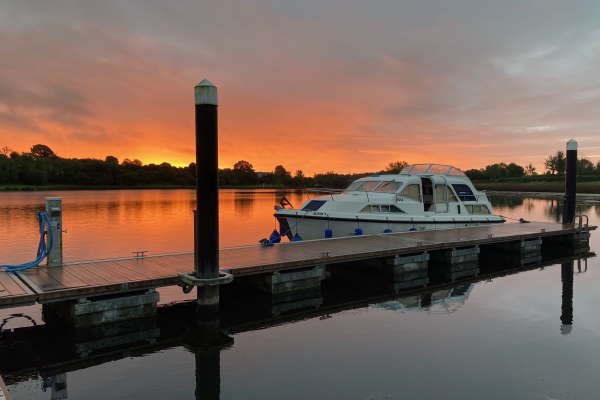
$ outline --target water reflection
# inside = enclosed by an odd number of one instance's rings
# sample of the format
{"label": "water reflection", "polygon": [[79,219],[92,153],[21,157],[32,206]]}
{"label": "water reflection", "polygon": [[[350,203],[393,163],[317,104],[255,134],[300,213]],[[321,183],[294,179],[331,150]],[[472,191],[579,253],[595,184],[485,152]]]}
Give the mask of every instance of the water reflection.
{"label": "water reflection", "polygon": [[[429,268],[428,282],[424,287],[398,289],[390,274],[374,274],[361,263],[338,265],[320,289],[302,297],[288,298],[285,309],[269,295],[251,290],[241,282],[225,287],[222,294],[222,308],[219,319],[203,320],[197,317],[193,301],[160,306],[154,315],[146,318],[86,328],[71,328],[47,315],[45,325],[23,327],[0,332],[0,373],[11,388],[19,392],[21,386],[37,381],[40,385],[37,393],[31,398],[48,398],[41,395],[46,391],[52,399],[68,399],[70,381],[84,379],[79,372],[132,357],[144,359],[157,352],[174,348],[184,349],[193,356],[193,360],[180,368],[194,370],[195,384],[194,395],[196,399],[219,399],[221,395],[221,353],[235,347],[234,339],[236,335],[314,318],[327,319],[346,310],[358,310],[367,307],[400,313],[453,314],[466,305],[482,283],[488,285],[505,276],[514,276],[526,272],[549,268],[558,280],[558,270],[552,266],[562,262],[560,273],[562,285],[561,333],[570,333],[573,321],[573,288],[574,258],[561,256],[526,266],[501,260],[485,260],[474,274],[457,277],[450,273],[452,267],[434,264]],[[93,378],[108,381],[112,380],[109,369],[94,370]],[[127,381],[134,379],[146,379],[143,373],[139,374],[129,371],[130,375],[121,378]],[[149,389],[138,394],[140,398],[160,398]],[[86,398],[102,398],[103,394],[87,393]],[[160,371],[163,367],[160,362],[151,365]],[[311,296],[319,301],[306,302]],[[176,384],[165,381],[162,385]]]}
{"label": "water reflection", "polygon": [[561,308],[562,312],[560,318],[562,323],[561,328],[561,334],[569,334],[573,327],[573,283],[574,269],[573,260],[561,264],[562,297],[562,306]]}
{"label": "water reflection", "polygon": [[[195,192],[191,190],[144,190],[110,191],[72,191],[36,193],[0,192],[0,263],[7,264],[28,261],[35,249],[36,211],[42,210],[45,196],[58,196],[64,198],[64,226],[69,232],[63,236],[65,261],[85,260],[109,257],[129,256],[133,250],[148,249],[150,254],[189,251],[193,248],[192,212],[195,207]],[[285,192],[270,190],[242,191],[238,190],[221,190],[219,202],[220,212],[220,242],[223,247],[253,244],[269,233],[274,225],[273,206],[284,193],[296,204],[313,195],[299,191]]]}

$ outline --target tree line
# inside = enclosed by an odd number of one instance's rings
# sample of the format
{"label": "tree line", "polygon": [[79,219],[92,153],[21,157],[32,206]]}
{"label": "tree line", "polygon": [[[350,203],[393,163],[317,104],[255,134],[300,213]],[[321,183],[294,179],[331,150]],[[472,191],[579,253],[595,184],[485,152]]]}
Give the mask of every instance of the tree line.
{"label": "tree line", "polygon": [[[127,187],[144,186],[194,186],[196,182],[195,171],[195,162],[183,167],[174,166],[166,162],[159,164],[144,164],[138,159],[126,159],[119,161],[115,156],[107,156],[104,160],[89,158],[60,158],[48,145],[36,144],[27,152],[18,153],[7,147],[0,148],[0,185],[26,185],[121,186]],[[249,186],[306,187],[345,187],[352,181],[368,174],[339,174],[332,172],[323,173],[308,177],[299,169],[293,174],[282,165],[277,165],[271,172],[257,172],[249,161],[240,160],[231,168],[219,169],[218,174],[220,186]]]}
{"label": "tree line", "polygon": [[[534,180],[536,176],[555,176],[564,175],[566,166],[566,157],[564,152],[559,150],[547,157],[544,162],[544,173],[538,173],[537,169],[530,163],[524,167],[513,163],[498,163],[492,164],[480,169],[470,169],[465,172],[470,179],[478,181],[493,181],[506,178],[510,178],[533,177]],[[594,165],[590,160],[581,157],[577,161],[577,175],[600,175],[600,161]]]}
{"label": "tree line", "polygon": [[[36,144],[27,152],[18,153],[7,147],[0,148],[0,185],[36,185],[113,186],[195,186],[195,164],[191,163],[184,167],[177,167],[165,162],[160,164],[144,164],[138,159],[126,159],[119,161],[115,156],[107,156],[104,160],[88,158],[60,158],[48,145]],[[240,160],[231,168],[219,169],[219,185],[223,187],[255,186],[344,188],[356,179],[373,174],[373,172],[357,174],[342,174],[331,171],[317,174],[311,177],[305,176],[302,170],[296,170],[293,174],[282,165],[278,165],[270,172],[257,172],[249,161]],[[491,181],[506,178],[515,178],[539,175],[532,163],[524,167],[513,163],[495,163],[480,169],[472,169],[464,172],[472,179],[479,181]],[[558,151],[545,160],[545,175],[557,175],[564,174],[566,162],[564,152]],[[579,159],[578,164],[578,174],[600,174],[600,162],[595,165],[586,159]],[[403,161],[396,161],[389,164],[382,170],[375,173],[398,173],[409,164]]]}

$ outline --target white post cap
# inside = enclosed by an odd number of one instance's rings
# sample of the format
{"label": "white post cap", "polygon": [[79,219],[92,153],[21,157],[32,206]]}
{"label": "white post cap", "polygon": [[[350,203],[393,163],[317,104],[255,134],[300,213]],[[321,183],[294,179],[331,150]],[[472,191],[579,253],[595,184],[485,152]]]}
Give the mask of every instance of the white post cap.
{"label": "white post cap", "polygon": [[212,84],[211,82],[204,78],[199,84],[195,86],[194,90],[195,98],[195,105],[203,104],[218,105],[217,92],[217,87]]}
{"label": "white post cap", "polygon": [[578,146],[578,142],[573,139],[570,139],[567,143],[567,150],[577,150]]}

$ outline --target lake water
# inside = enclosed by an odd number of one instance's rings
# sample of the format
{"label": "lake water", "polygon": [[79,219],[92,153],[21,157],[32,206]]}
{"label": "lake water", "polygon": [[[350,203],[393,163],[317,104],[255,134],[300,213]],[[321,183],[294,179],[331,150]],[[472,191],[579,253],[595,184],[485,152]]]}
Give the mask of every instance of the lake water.
{"label": "lake water", "polygon": [[[562,280],[570,270],[555,264],[500,277],[504,268],[481,265],[481,275],[495,277],[475,283],[455,286],[434,280],[441,287],[427,293],[396,293],[372,274],[365,275],[365,266],[354,266],[358,279],[325,284],[320,300],[305,310],[279,315],[268,299],[250,298],[225,304],[222,325],[227,334],[220,349],[195,346],[187,333],[193,309],[189,303],[170,304],[190,297],[176,288],[160,289],[162,305],[157,319],[136,331],[139,337],[110,351],[82,351],[81,343],[90,343],[90,338],[68,337],[43,324],[40,306],[0,310],[0,322],[16,312],[28,315],[7,320],[0,333],[0,347],[14,349],[14,354],[0,359],[0,370],[15,399],[111,399],[192,399],[196,398],[331,399],[456,399],[477,398],[500,399],[584,399],[596,397],[596,377],[600,362],[600,320],[598,313],[600,275],[597,258],[590,258],[586,264],[574,265],[573,324],[568,335],[560,319],[565,310]],[[133,191],[97,191],[0,193],[0,264],[33,260],[37,225],[35,211],[41,209],[44,196],[59,196],[64,198],[64,253],[67,261],[131,255],[132,250],[149,250],[152,254],[192,250],[192,214],[195,192],[187,190],[139,190]],[[220,197],[221,247],[254,244],[274,228],[273,206],[281,194],[270,190],[249,191],[223,190]],[[493,195],[494,212],[515,219],[522,218],[538,221],[560,220],[558,201]],[[587,214],[594,225],[599,223],[600,206],[580,204],[580,212]],[[285,194],[295,206],[312,195],[293,191]],[[599,248],[599,235],[592,233],[591,250]]]}

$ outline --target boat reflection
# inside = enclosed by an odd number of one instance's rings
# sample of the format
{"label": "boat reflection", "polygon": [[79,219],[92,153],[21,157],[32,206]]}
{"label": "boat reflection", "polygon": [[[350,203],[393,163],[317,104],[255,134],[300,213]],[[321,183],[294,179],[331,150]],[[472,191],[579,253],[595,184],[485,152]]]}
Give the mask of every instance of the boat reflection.
{"label": "boat reflection", "polygon": [[462,270],[459,277],[448,267],[433,265],[426,281],[420,280],[420,287],[405,287],[384,274],[375,274],[363,264],[348,264],[335,269],[319,290],[312,289],[309,293],[291,298],[279,299],[241,287],[225,287],[222,294],[222,306],[218,319],[202,320],[195,312],[195,302],[184,302],[160,306],[153,317],[78,329],[68,328],[57,322],[49,321],[45,324],[0,331],[0,373],[8,386],[17,387],[23,382],[40,380],[44,398],[67,399],[69,374],[75,371],[130,357],[143,357],[162,350],[176,348],[186,349],[195,356],[196,399],[219,399],[221,390],[221,351],[234,346],[235,334],[313,318],[324,319],[342,311],[367,307],[391,310],[401,313],[422,312],[433,314],[448,314],[459,310],[467,301],[479,282],[560,264],[562,286],[561,333],[568,334],[573,326],[573,277],[577,261],[577,272],[584,272],[587,258],[595,255],[589,253],[573,257],[554,257],[526,265],[516,259],[509,263],[506,259],[481,262],[477,268]]}

